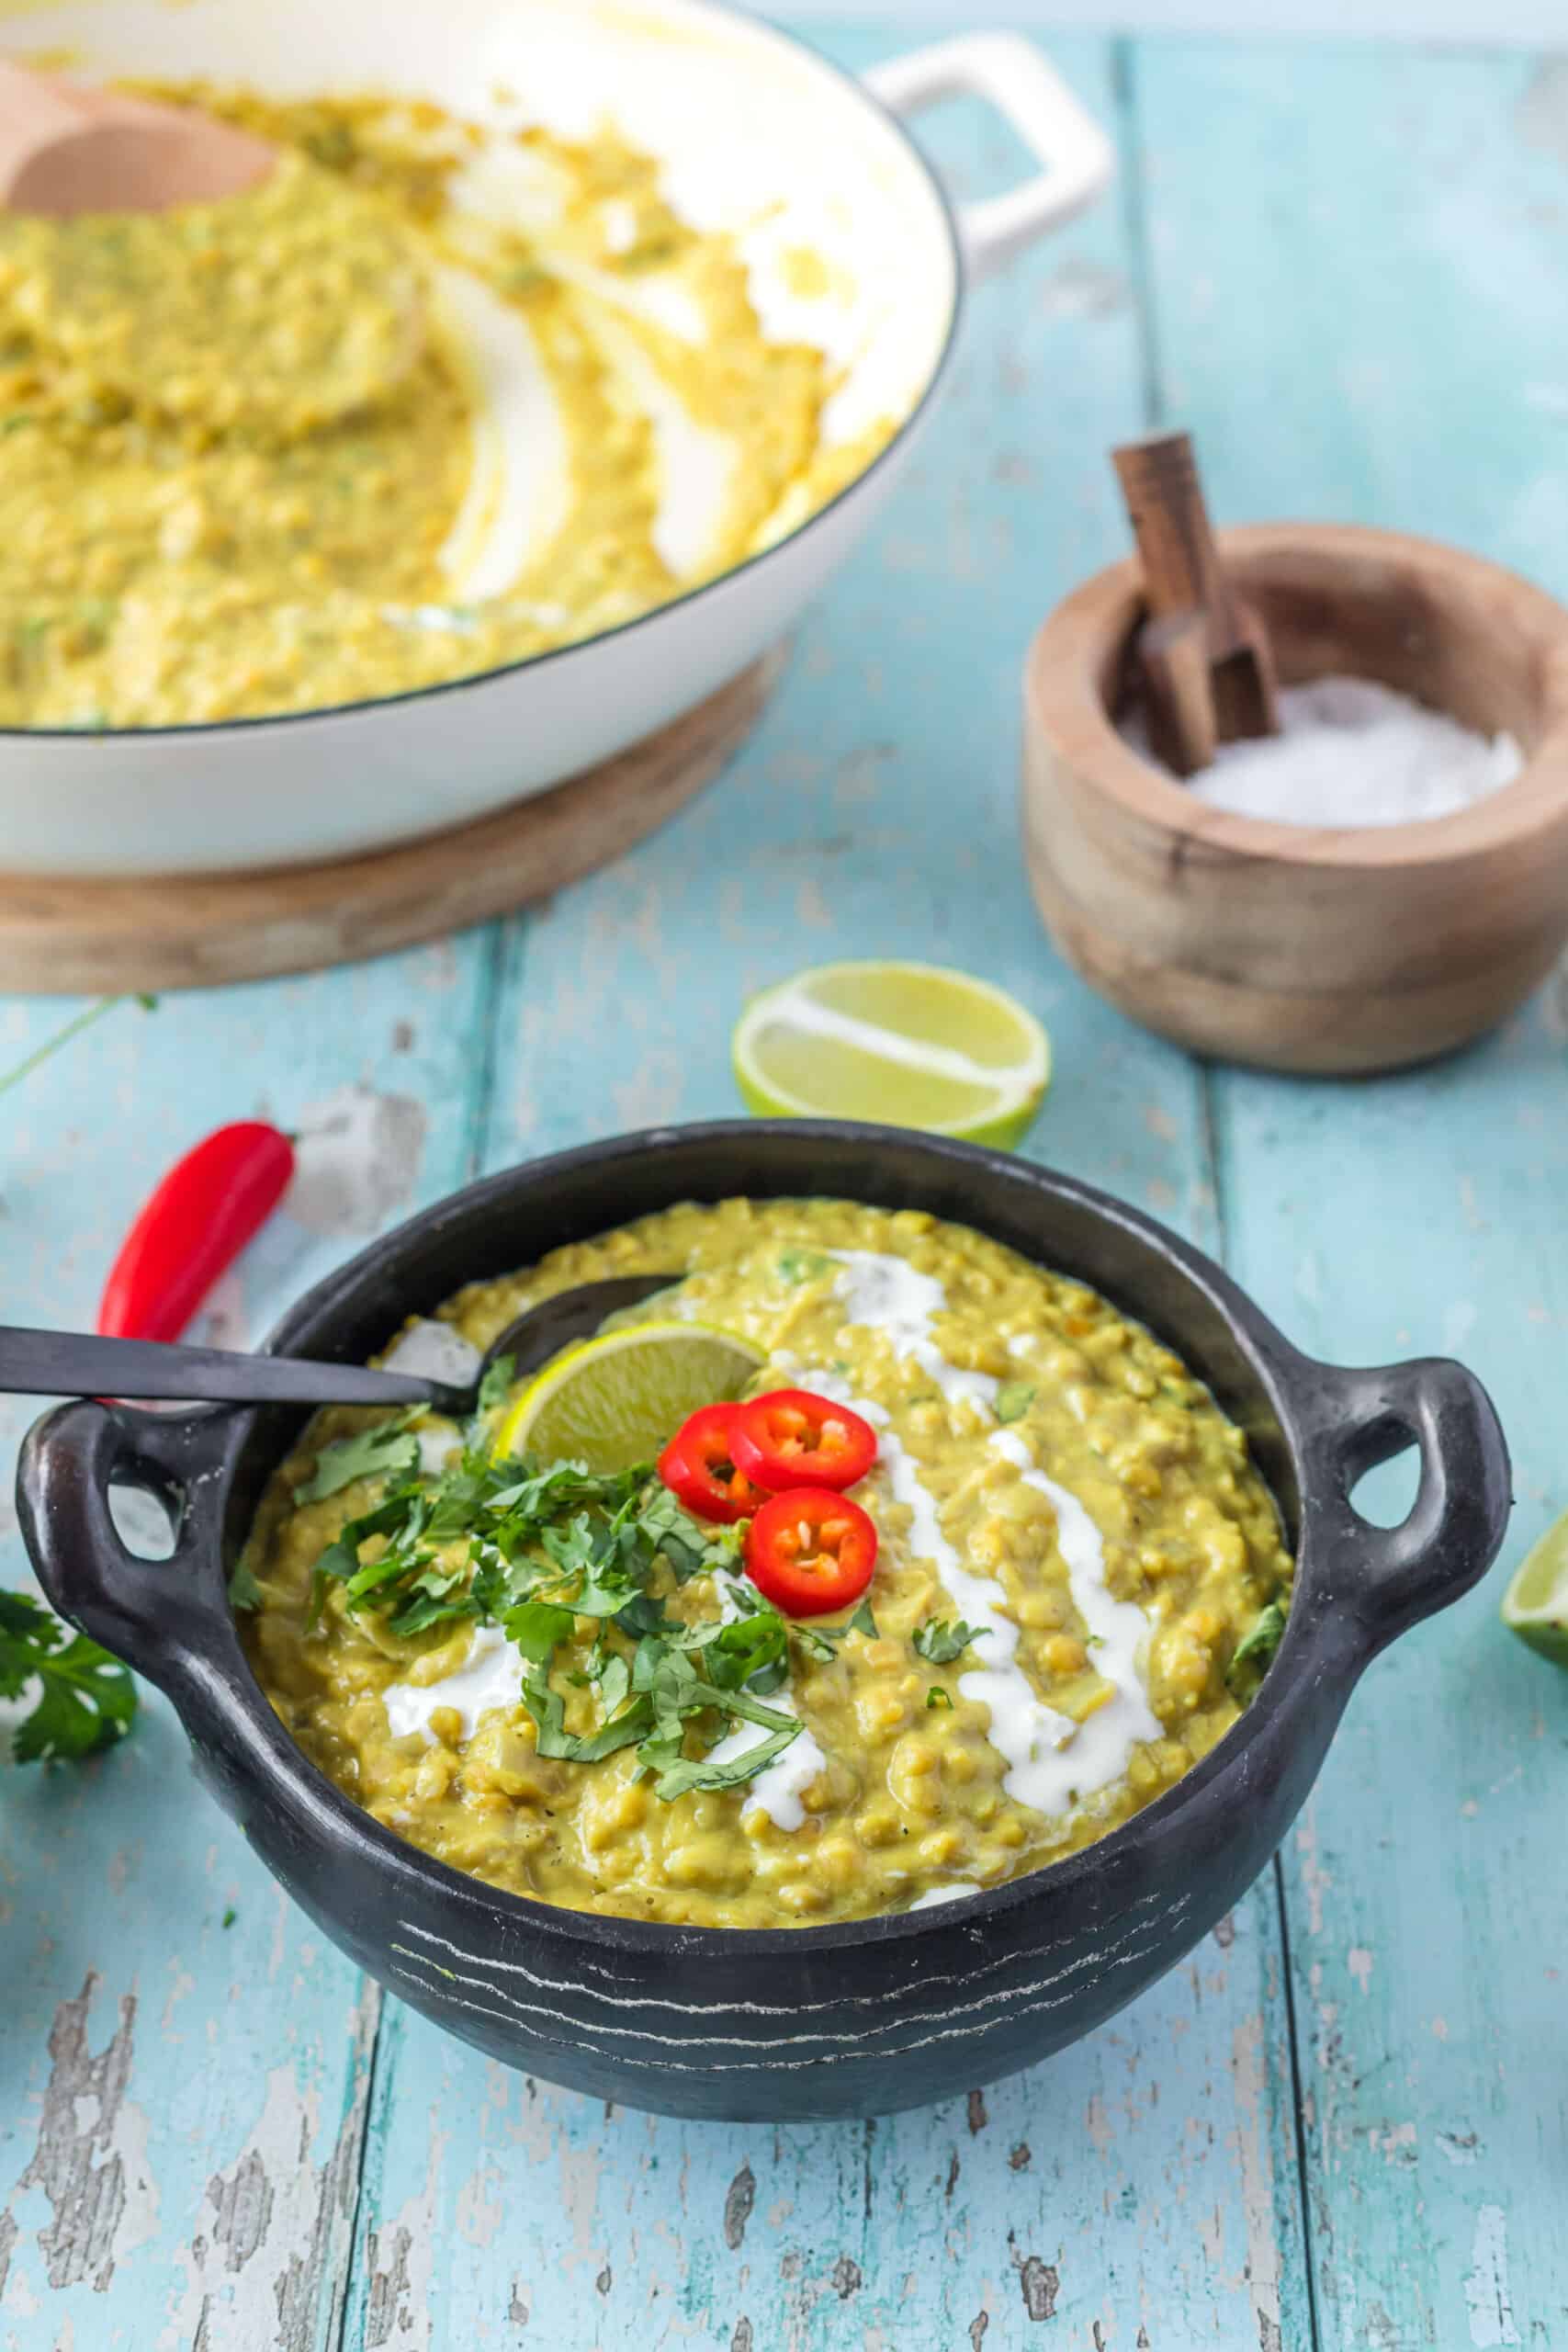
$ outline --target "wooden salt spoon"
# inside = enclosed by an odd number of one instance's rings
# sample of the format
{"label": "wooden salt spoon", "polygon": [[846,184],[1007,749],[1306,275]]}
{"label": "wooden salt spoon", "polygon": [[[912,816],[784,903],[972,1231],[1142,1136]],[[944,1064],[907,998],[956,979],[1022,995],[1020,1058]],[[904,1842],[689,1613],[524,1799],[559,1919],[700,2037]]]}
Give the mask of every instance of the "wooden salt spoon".
{"label": "wooden salt spoon", "polygon": [[1169,432],[1116,447],[1113,458],[1143,564],[1147,616],[1140,628],[1136,645],[1152,750],[1168,768],[1184,779],[1212,764],[1219,742],[1280,733],[1274,666],[1266,628],[1257,611],[1235,592],[1220,564],[1190,435]]}
{"label": "wooden salt spoon", "polygon": [[236,196],[260,184],[273,168],[276,151],[262,141],[195,110],[174,107],[34,72],[0,59],[0,209],[67,220],[85,213],[157,210]]}

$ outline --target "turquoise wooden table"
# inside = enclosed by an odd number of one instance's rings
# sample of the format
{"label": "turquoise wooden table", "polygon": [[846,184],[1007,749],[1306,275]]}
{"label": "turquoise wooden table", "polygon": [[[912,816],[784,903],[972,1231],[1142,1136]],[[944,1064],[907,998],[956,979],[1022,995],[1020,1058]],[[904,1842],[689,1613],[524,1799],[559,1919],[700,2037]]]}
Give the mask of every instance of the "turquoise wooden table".
{"label": "turquoise wooden table", "polygon": [[[113,1245],[175,1148],[228,1117],[261,1113],[314,1134],[316,1181],[213,1302],[222,1333],[258,1335],[293,1290],[376,1229],[483,1169],[639,1123],[730,1112],[727,1030],[747,988],[835,953],[920,952],[993,976],[1051,1024],[1060,1075],[1029,1150],[1125,1194],[1213,1249],[1302,1344],[1348,1362],[1458,1351],[1493,1387],[1515,1446],[1518,1499],[1510,1557],[1568,1498],[1562,1199],[1568,1192],[1568,987],[1553,986],[1486,1046],[1432,1072],[1355,1087],[1285,1083],[1200,1066],[1133,1030],[1086,993],[1047,951],[1019,867],[1014,811],[1019,660],[1043,610],[1123,544],[1105,448],[1160,417],[1196,427],[1223,515],[1351,517],[1451,536],[1568,590],[1568,62],[1468,51],[1070,40],[1051,51],[1121,143],[1120,192],[1091,219],[975,300],[953,397],[886,526],[807,627],[765,728],[721,785],[628,862],[526,918],[367,968],[115,1012],[6,1100],[0,1227],[7,1317],[65,1323],[90,1317]],[[85,1770],[14,1770],[1,1781],[0,2342],[18,2352],[400,2352],[711,2346],[725,2352],[978,2352],[1057,2343],[1103,2352],[1416,2352],[1568,2346],[1568,1685],[1496,1626],[1499,1575],[1372,1668],[1292,1838],[1221,1932],[1113,2025],[1044,2067],[957,2103],[851,2128],[692,2127],[604,2109],[485,2064],[357,1975],[287,1903],[194,1783],[173,1717],[152,1698],[130,1743]],[[964,116],[930,130],[965,191],[1001,182],[1018,162]],[[71,1008],[20,1002],[0,1011],[0,1062],[18,1057]],[[902,45],[886,28],[817,32],[853,64]],[[7,1517],[4,1581],[27,1574]]]}

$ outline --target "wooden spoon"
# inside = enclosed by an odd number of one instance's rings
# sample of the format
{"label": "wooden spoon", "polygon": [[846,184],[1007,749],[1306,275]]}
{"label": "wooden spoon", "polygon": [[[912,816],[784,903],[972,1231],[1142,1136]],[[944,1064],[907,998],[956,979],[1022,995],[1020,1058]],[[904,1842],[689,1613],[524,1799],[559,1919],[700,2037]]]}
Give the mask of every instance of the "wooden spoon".
{"label": "wooden spoon", "polygon": [[1218,742],[1279,734],[1274,668],[1266,629],[1258,615],[1233,589],[1219,560],[1190,435],[1165,433],[1119,447],[1112,455],[1143,562],[1147,615],[1136,642],[1152,748],[1169,769],[1185,778],[1212,764]]}
{"label": "wooden spoon", "polygon": [[157,210],[236,196],[260,184],[273,168],[276,151],[260,140],[195,110],[174,107],[39,74],[0,59],[0,209],[66,220],[85,213]]}

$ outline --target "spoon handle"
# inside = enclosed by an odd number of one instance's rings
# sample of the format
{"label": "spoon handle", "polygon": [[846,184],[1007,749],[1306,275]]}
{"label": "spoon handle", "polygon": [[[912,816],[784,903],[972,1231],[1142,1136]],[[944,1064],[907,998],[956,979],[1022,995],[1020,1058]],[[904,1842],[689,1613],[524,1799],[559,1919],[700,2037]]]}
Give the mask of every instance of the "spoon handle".
{"label": "spoon handle", "polygon": [[375,1371],[357,1366],[61,1331],[0,1326],[0,1392],[67,1396],[97,1396],[241,1403],[287,1402],[306,1405],[427,1405],[461,1415],[471,1408],[472,1392],[413,1374]]}

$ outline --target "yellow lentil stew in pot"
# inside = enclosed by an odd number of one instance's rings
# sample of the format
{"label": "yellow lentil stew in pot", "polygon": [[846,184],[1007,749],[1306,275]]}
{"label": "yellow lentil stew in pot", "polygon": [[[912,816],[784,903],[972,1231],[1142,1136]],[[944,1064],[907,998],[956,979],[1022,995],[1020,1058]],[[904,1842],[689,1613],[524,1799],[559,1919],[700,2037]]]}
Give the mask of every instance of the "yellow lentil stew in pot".
{"label": "yellow lentil stew in pot", "polygon": [[0,727],[96,729],[206,723],[333,707],[477,674],[624,624],[732,567],[801,523],[865,469],[901,421],[890,415],[835,442],[823,414],[841,374],[816,346],[767,334],[735,239],[688,225],[665,198],[659,164],[604,125],[590,141],[568,141],[535,125],[491,133],[430,105],[365,96],[272,100],[237,87],[144,85],[146,96],[198,106],[276,143],[281,159],[255,189],[222,200],[152,212],[58,220],[0,214]]}
{"label": "yellow lentil stew in pot", "polygon": [[647,1464],[609,1473],[497,1455],[508,1399],[492,1381],[467,1433],[434,1419],[335,1409],[317,1418],[271,1480],[234,1583],[250,1661],[282,1722],[317,1766],[378,1820],[442,1861],[501,1888],[572,1908],[670,1922],[743,1928],[843,1920],[936,1903],[1006,1881],[1087,1846],[1173,1785],[1230,1728],[1255,1690],[1284,1623],[1292,1570],[1274,1504],[1237,1429],[1171,1351],[1080,1283],[1045,1272],[985,1235],[929,1216],[828,1200],[736,1200],[671,1208],[462,1293],[391,1351],[408,1364],[432,1345],[471,1362],[531,1302],[599,1277],[670,1270],[682,1279],[646,1312],[740,1336],[760,1364],[747,1393],[804,1388],[850,1407],[875,1430],[876,1461],[851,1494],[876,1529],[875,1571],[852,1611],[786,1619],[745,1576],[744,1529],[694,1520]]}

